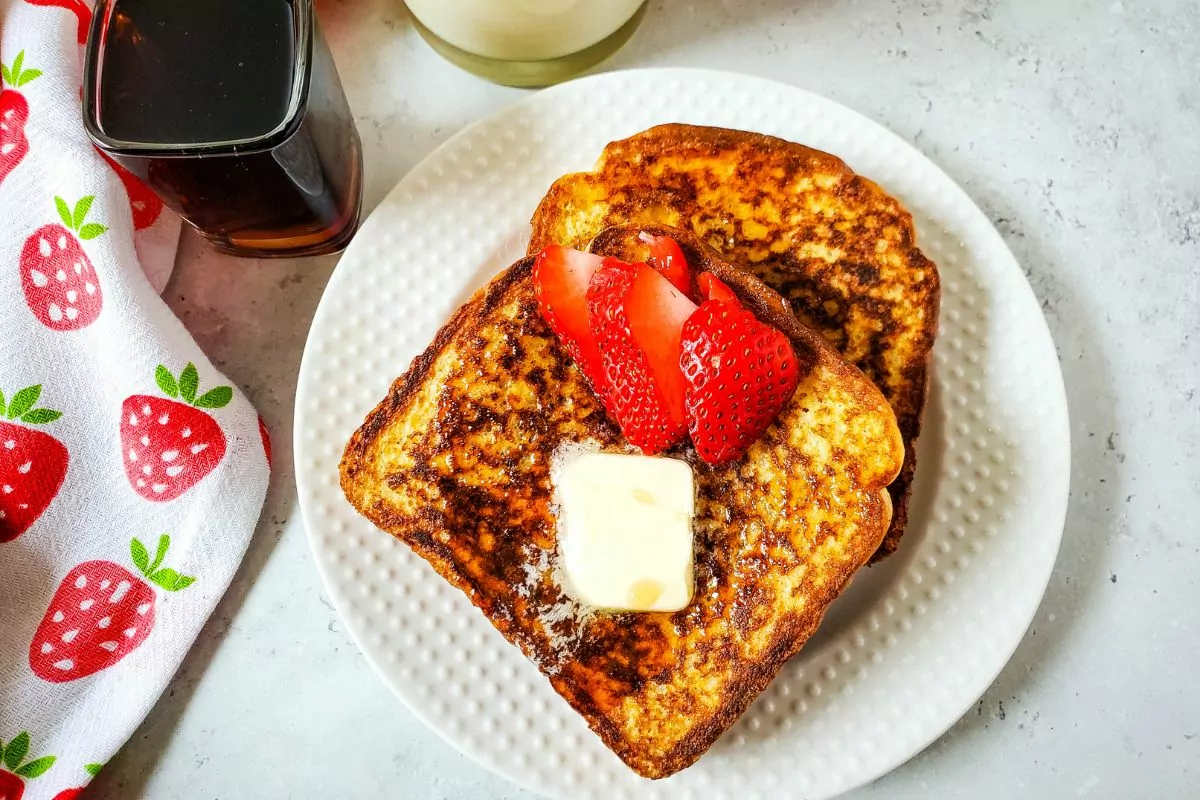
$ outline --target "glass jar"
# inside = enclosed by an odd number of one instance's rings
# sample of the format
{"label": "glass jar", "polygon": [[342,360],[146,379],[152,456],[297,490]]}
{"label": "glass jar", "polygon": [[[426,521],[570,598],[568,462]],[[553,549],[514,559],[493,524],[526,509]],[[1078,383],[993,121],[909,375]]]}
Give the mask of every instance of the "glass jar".
{"label": "glass jar", "polygon": [[361,147],[354,120],[310,0],[207,0],[197,3],[156,0],[98,0],[86,54],[83,99],[84,126],[96,146],[147,184],[164,202],[220,250],[250,257],[317,255],[344,248],[357,227],[361,204]]}
{"label": "glass jar", "polygon": [[632,36],[646,11],[646,0],[406,0],[415,27],[434,50],[456,65],[493,82],[514,86],[543,86],[562,81],[597,64],[621,47]]}

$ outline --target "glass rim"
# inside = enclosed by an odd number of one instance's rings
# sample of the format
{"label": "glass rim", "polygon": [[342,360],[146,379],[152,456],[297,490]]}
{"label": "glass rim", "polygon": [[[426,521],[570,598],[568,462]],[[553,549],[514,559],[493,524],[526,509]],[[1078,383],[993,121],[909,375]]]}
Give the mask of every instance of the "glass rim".
{"label": "glass rim", "polygon": [[272,150],[287,141],[303,122],[309,92],[315,17],[311,0],[288,0],[293,9],[293,25],[295,58],[292,84],[287,111],[279,125],[264,134],[240,139],[211,142],[140,142],[114,138],[105,133],[99,121],[101,67],[100,56],[112,11],[120,0],[109,0],[102,14],[94,14],[85,50],[82,92],[82,114],[85,131],[96,146],[110,155],[153,157],[157,158],[247,154]]}

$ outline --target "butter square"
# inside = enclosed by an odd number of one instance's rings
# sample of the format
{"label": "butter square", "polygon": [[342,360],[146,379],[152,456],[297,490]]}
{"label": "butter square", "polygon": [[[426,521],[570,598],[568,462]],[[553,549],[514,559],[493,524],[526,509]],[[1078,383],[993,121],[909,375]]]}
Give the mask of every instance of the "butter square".
{"label": "butter square", "polygon": [[668,458],[608,453],[585,453],[564,464],[555,479],[559,502],[558,539],[561,566],[566,577],[566,592],[580,602],[600,608],[630,611],[675,611],[686,607],[692,598],[694,553],[692,523],[695,501],[693,471],[686,462]]}

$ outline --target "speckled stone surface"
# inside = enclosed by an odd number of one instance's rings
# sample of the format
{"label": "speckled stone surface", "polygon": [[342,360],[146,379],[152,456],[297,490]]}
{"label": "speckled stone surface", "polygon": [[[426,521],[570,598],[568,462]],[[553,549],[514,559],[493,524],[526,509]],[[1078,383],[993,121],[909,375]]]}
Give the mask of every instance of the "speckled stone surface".
{"label": "speckled stone surface", "polygon": [[[1200,791],[1200,525],[1192,512],[1200,488],[1200,7],[1191,0],[1071,2],[680,2],[653,2],[642,29],[604,69],[675,64],[730,69],[794,83],[861,111],[913,142],[962,185],[994,222],[1027,272],[1059,348],[1072,416],[1072,495],[1062,552],[1041,610],[1014,658],[976,708],[923,754],[853,797],[1187,797]],[[335,259],[251,263],[215,256],[193,237],[185,238],[167,298],[209,353],[256,402],[274,436],[277,467],[262,522],[236,581],[158,706],[92,788],[94,798],[531,798],[466,760],[430,733],[375,679],[324,599],[296,507],[289,441],[296,374],[308,324]],[[322,1],[317,4],[364,138],[367,207],[377,203],[405,171],[461,126],[525,94],[483,83],[442,62],[419,40],[398,0]]]}

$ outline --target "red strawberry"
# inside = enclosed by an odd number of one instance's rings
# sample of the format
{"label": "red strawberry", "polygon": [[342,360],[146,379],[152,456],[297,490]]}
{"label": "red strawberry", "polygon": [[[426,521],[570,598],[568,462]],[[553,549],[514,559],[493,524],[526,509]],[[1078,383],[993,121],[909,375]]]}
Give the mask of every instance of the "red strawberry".
{"label": "red strawberry", "polygon": [[266,462],[269,470],[272,464],[272,447],[271,440],[264,421],[260,414],[258,418],[259,431],[264,451]]}
{"label": "red strawberry", "polygon": [[706,300],[723,301],[740,305],[740,301],[735,293],[723,282],[711,272],[703,272],[698,276],[697,281],[701,297]]}
{"label": "red strawberry", "polygon": [[73,13],[77,19],[77,35],[78,43],[82,45],[86,43],[92,19],[91,9],[81,0],[27,0],[31,5],[60,7]]}
{"label": "red strawberry", "polygon": [[0,183],[28,153],[29,145],[25,132],[25,127],[29,114],[29,106],[23,95],[15,89],[24,86],[42,74],[37,69],[23,69],[24,50],[16,55],[11,68],[0,63]]}
{"label": "red strawberry", "polygon": [[22,732],[6,744],[0,741],[0,796],[0,800],[20,800],[24,793],[25,781],[38,778],[51,768],[56,760],[56,756],[43,756],[26,762],[30,741],[29,732]]}
{"label": "red strawberry", "polygon": [[642,231],[638,238],[647,245],[649,251],[647,263],[670,281],[684,295],[691,296],[692,292],[691,275],[684,254],[675,240],[665,236],[658,236]]}
{"label": "red strawberry", "polygon": [[[53,800],[78,800],[86,787],[78,787],[64,790],[54,796]],[[84,768],[90,777],[94,778],[102,768],[103,764],[86,764]]]}
{"label": "red strawberry", "polygon": [[598,342],[609,390],[602,398],[608,412],[617,422],[628,439],[647,453],[659,452],[682,439],[686,430],[684,411],[684,385],[680,368],[680,336],[684,323],[696,309],[695,305],[660,274],[644,264],[628,264],[612,259],[606,259],[590,281],[587,297],[592,328]]}
{"label": "red strawberry", "polygon": [[557,245],[549,245],[536,257],[531,277],[540,313],[567,348],[569,355],[589,379],[597,393],[603,396],[605,392],[604,371],[596,341],[589,323],[589,314],[586,296],[589,281],[602,262],[601,257]]}
{"label": "red strawberry", "polygon": [[21,800],[24,793],[24,781],[18,776],[12,773],[0,769],[0,800]]}
{"label": "red strawberry", "polygon": [[217,422],[201,409],[220,409],[232,400],[232,388],[220,385],[197,397],[198,374],[194,364],[188,363],[177,379],[166,367],[159,365],[156,371],[156,381],[161,390],[171,398],[180,397],[183,402],[146,395],[133,395],[123,402],[120,430],[124,466],[130,484],[139,495],[152,501],[168,501],[177,498],[215,469],[225,453],[226,439]]}
{"label": "red strawberry", "polygon": [[26,426],[45,424],[60,418],[60,412],[34,406],[41,394],[41,384],[17,391],[11,403],[5,406],[4,395],[0,392],[0,416],[10,420],[19,420],[23,425],[0,421],[0,543],[11,541],[23,534],[42,514],[59,491],[65,476],[68,460],[68,451],[55,437]]}
{"label": "red strawberry", "polygon": [[86,677],[114,665],[138,647],[151,632],[155,619],[155,595],[151,583],[168,592],[181,591],[194,583],[195,578],[183,575],[170,568],[160,568],[170,544],[170,536],[160,536],[153,562],[145,545],[135,538],[131,542],[131,558],[142,578],[114,562],[96,560],[79,564],[67,574],[58,588],[30,644],[29,658],[32,671],[47,682],[63,683]]}
{"label": "red strawberry", "polygon": [[97,151],[116,173],[124,186],[130,205],[134,230],[140,230],[150,227],[155,222],[162,212],[164,205],[161,199],[135,175],[105,153],[97,148]]}
{"label": "red strawberry", "polygon": [[63,199],[55,196],[56,207],[64,224],[56,223],[42,226],[26,239],[20,257],[21,280],[27,304],[39,321],[52,329],[61,331],[82,329],[96,320],[102,308],[103,296],[93,265],[78,240],[90,240],[104,233],[108,228],[97,223],[83,224],[95,196],[81,198],[72,211]]}
{"label": "red strawberry", "polygon": [[793,395],[799,379],[799,370],[791,343],[783,333],[761,322],[749,311],[730,302],[707,300],[683,326],[681,367],[688,386],[685,399],[691,437],[699,455],[707,462],[717,464],[740,457],[770,425]]}

